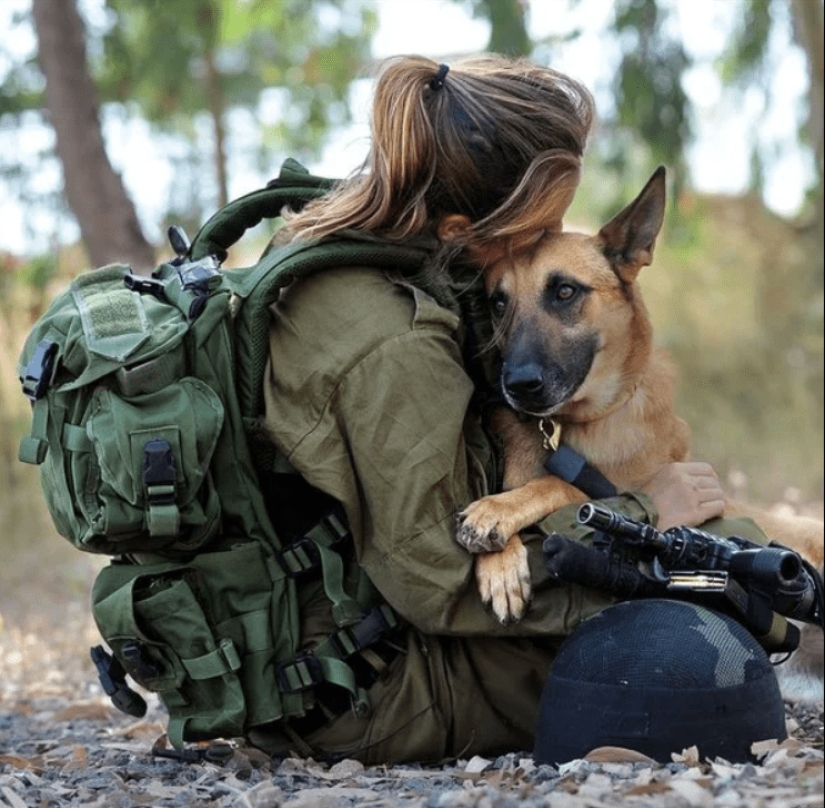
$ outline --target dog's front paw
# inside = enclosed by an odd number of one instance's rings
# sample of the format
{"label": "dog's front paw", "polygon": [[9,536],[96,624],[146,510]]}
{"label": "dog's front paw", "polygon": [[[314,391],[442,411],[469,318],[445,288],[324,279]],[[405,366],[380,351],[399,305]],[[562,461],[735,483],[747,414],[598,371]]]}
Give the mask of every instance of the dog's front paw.
{"label": "dog's front paw", "polygon": [[480,554],[475,558],[475,571],[477,584],[483,602],[492,606],[493,611],[502,624],[520,620],[524,615],[531,596],[531,587],[526,548],[517,535],[512,535],[502,551]]}
{"label": "dog's front paw", "polygon": [[472,553],[487,553],[501,550],[505,547],[509,534],[504,532],[502,528],[502,508],[497,505],[494,497],[486,497],[472,503],[464,510],[457,515],[456,539],[467,550]]}

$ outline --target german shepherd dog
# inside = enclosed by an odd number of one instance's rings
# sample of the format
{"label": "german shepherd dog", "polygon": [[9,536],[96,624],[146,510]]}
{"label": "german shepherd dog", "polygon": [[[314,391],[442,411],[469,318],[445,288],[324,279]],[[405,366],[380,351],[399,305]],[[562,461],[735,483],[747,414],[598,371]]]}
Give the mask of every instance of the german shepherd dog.
{"label": "german shepherd dog", "polygon": [[[547,235],[533,250],[495,260],[485,270],[485,284],[501,341],[500,390],[507,405],[494,411],[492,429],[503,439],[505,459],[504,492],[475,501],[459,515],[458,541],[476,556],[476,578],[483,598],[502,622],[521,619],[529,601],[530,586],[527,554],[517,532],[565,505],[588,499],[580,490],[544,471],[548,433],[578,452],[622,490],[638,490],[667,463],[688,459],[690,428],[674,411],[675,375],[666,353],[653,347],[652,327],[637,281],[640,270],[651,263],[655,242],[663,222],[666,196],[664,167],[658,168],[636,199],[593,236],[569,232]],[[750,516],[773,538],[794,549],[820,569],[823,562],[823,523],[802,517],[783,518],[727,501],[724,515]],[[818,643],[811,665],[822,673],[822,632],[814,626],[804,626],[805,646]]]}

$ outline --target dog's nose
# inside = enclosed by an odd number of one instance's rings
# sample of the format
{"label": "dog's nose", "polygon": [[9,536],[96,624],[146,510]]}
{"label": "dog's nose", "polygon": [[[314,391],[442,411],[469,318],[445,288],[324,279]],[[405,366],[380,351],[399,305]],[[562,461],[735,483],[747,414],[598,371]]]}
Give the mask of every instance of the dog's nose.
{"label": "dog's nose", "polygon": [[510,367],[504,365],[502,376],[503,385],[509,393],[515,396],[528,396],[541,391],[544,382],[542,368],[538,363],[528,363]]}

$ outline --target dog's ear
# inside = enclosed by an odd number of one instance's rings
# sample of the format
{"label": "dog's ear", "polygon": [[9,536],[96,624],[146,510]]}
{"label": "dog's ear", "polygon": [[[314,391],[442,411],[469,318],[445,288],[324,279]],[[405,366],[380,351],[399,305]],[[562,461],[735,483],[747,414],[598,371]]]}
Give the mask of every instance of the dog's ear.
{"label": "dog's ear", "polygon": [[642,267],[651,264],[655,242],[663,222],[666,201],[665,170],[664,166],[659,166],[635,200],[618,214],[599,231],[598,237],[601,243],[601,248],[616,273],[623,282],[630,283],[636,278]]}

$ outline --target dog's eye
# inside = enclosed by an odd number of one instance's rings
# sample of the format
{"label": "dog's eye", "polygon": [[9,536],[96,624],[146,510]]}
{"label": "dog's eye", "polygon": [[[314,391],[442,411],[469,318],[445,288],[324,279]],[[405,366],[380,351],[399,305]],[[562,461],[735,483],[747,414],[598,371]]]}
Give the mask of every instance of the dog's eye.
{"label": "dog's eye", "polygon": [[490,299],[490,306],[495,315],[502,316],[505,314],[507,307],[507,296],[499,292],[492,295]]}
{"label": "dog's eye", "polygon": [[563,304],[572,302],[579,295],[579,287],[571,283],[560,283],[553,291],[553,302]]}
{"label": "dog's eye", "polygon": [[559,313],[575,309],[583,300],[589,291],[588,287],[572,279],[562,276],[558,273],[551,273],[543,294],[543,304],[549,312],[553,310]]}
{"label": "dog's eye", "polygon": [[566,302],[572,300],[577,294],[577,288],[571,284],[563,283],[558,286],[556,290],[556,299],[561,302]]}

